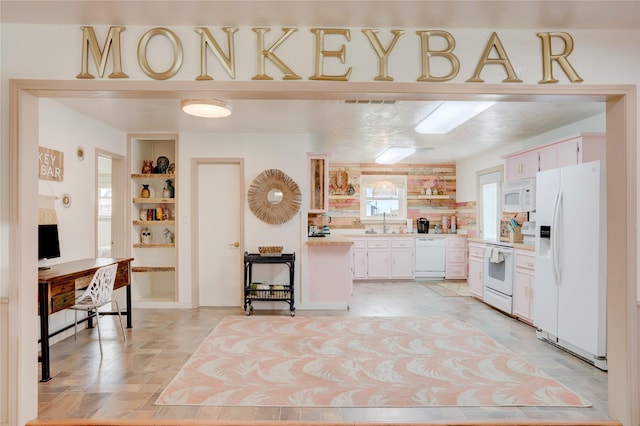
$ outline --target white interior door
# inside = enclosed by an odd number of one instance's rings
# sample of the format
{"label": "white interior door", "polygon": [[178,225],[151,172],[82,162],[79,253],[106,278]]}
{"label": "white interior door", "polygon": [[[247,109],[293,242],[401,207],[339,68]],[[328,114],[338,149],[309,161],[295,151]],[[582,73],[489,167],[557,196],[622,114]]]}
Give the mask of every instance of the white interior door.
{"label": "white interior door", "polygon": [[198,240],[197,251],[194,255],[198,257],[197,261],[198,287],[198,301],[200,306],[242,306],[242,249],[241,238],[242,217],[241,198],[243,194],[242,179],[242,168],[240,162],[211,162],[209,163],[197,163],[196,179],[197,215],[195,226],[195,234]]}

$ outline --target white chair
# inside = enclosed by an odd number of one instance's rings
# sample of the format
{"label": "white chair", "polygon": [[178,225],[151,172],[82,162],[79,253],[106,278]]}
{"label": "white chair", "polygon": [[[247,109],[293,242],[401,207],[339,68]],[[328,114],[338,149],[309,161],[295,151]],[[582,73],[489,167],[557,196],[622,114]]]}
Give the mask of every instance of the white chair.
{"label": "white chair", "polygon": [[78,325],[77,315],[78,311],[85,311],[89,317],[95,311],[99,341],[101,358],[103,354],[100,331],[99,320],[99,308],[110,303],[115,303],[124,339],[126,343],[126,336],[122,321],[119,307],[117,301],[112,298],[117,269],[118,264],[112,264],[98,269],[95,273],[89,285],[80,296],[76,297],[75,305],[69,308],[75,310],[74,315],[74,338],[77,338],[77,323]]}

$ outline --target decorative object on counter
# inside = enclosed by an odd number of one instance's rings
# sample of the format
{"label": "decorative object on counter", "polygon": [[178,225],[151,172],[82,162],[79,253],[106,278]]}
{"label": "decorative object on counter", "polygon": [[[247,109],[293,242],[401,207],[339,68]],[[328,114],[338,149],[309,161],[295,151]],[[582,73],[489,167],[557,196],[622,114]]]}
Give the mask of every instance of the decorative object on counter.
{"label": "decorative object on counter", "polygon": [[278,257],[282,255],[283,247],[284,246],[259,246],[258,249],[260,256],[267,257]]}
{"label": "decorative object on counter", "polygon": [[154,173],[159,174],[166,174],[169,167],[170,162],[168,158],[165,156],[159,156],[156,161],[156,165],[154,169]]}
{"label": "decorative object on counter", "polygon": [[150,193],[149,184],[142,184],[143,187],[140,194],[141,198],[150,198]]}
{"label": "decorative object on counter", "polygon": [[165,228],[163,231],[163,243],[167,244],[174,243],[174,234],[169,228]]}
{"label": "decorative object on counter", "polygon": [[166,198],[174,198],[175,194],[175,187],[173,186],[173,182],[169,179],[165,181],[166,184],[163,191],[163,197]]}
{"label": "decorative object on counter", "polygon": [[170,163],[170,164],[167,170],[167,174],[175,174],[175,163]]}
{"label": "decorative object on counter", "polygon": [[145,227],[141,229],[140,234],[140,242],[144,244],[151,244],[152,240],[152,231],[147,227]]}
{"label": "decorative object on counter", "polygon": [[278,169],[268,169],[259,174],[254,180],[250,186],[247,196],[250,209],[256,217],[269,224],[280,224],[288,222],[292,217],[298,213],[301,203],[301,192],[298,186],[293,179]]}
{"label": "decorative object on counter", "polygon": [[142,221],[146,221],[148,216],[148,212],[147,209],[141,209],[139,213],[139,219]]}
{"label": "decorative object on counter", "polygon": [[442,229],[442,225],[438,223],[434,225],[434,233],[437,234],[442,234],[443,230]]}
{"label": "decorative object on counter", "polygon": [[143,164],[141,172],[143,174],[152,174],[154,170],[153,165],[153,160],[143,160]]}

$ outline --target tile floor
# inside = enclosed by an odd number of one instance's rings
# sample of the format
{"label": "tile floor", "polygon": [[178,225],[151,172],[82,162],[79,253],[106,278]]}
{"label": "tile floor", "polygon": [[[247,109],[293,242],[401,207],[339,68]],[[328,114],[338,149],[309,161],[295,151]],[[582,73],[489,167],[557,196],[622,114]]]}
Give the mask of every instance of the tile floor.
{"label": "tile floor", "polygon": [[[511,407],[505,408],[473,407],[401,408],[320,408],[155,406],[154,400],[224,315],[244,315],[240,308],[201,308],[189,310],[134,310],[134,328],[127,330],[129,340],[124,344],[115,317],[105,317],[101,322],[103,334],[104,358],[100,360],[96,330],[84,330],[79,333],[77,342],[71,337],[51,346],[51,381],[39,384],[39,419],[81,418],[173,418],[234,420],[381,421],[428,421],[506,419],[532,419],[607,420],[607,374],[584,362],[536,338],[532,327],[500,313],[469,297],[463,297],[430,281],[414,282],[377,282],[355,283],[352,304],[349,311],[297,311],[298,316],[328,315],[345,316],[448,316],[471,322],[499,342],[592,402],[593,406],[588,408]],[[284,303],[282,311],[261,311],[257,305],[253,315],[289,315]]]}

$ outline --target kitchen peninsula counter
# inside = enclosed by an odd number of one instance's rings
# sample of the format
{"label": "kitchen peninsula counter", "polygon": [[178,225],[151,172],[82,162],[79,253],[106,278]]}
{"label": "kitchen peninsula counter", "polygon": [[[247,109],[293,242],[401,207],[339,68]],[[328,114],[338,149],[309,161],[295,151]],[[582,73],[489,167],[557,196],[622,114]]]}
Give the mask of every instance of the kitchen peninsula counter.
{"label": "kitchen peninsula counter", "polygon": [[333,235],[329,234],[324,237],[308,237],[307,243],[308,255],[308,287],[302,294],[304,304],[310,309],[330,309],[347,310],[351,300],[353,280],[352,275],[352,256],[351,248],[355,241],[343,235]]}

